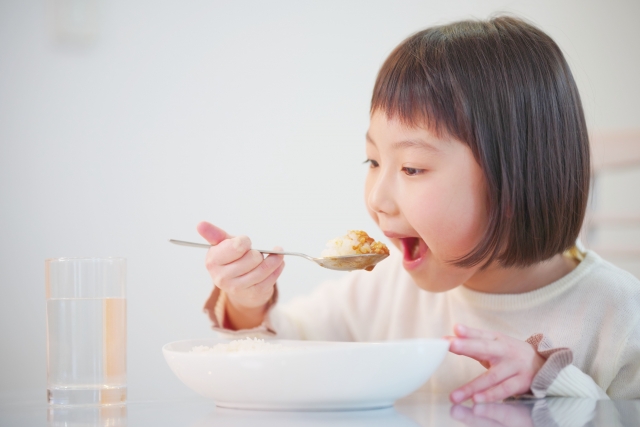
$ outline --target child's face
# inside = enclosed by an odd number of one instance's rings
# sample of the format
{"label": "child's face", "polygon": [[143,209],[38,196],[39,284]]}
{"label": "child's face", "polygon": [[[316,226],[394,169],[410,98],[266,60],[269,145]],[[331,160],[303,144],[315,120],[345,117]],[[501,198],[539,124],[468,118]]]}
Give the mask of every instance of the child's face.
{"label": "child's face", "polygon": [[446,136],[438,137],[427,129],[415,127],[407,127],[396,120],[389,120],[384,112],[377,112],[372,115],[367,136],[366,151],[370,164],[365,187],[366,202],[369,213],[384,233],[404,254],[404,267],[421,288],[432,291],[446,291],[464,283],[476,273],[480,267],[462,268],[454,266],[449,262],[467,254],[473,249],[483,236],[488,219],[485,181],[484,176],[469,147],[465,144]]}

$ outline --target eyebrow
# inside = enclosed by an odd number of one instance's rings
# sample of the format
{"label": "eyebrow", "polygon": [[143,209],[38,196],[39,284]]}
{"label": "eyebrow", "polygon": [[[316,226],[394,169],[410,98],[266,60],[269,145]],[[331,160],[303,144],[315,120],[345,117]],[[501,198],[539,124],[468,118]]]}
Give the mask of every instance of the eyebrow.
{"label": "eyebrow", "polygon": [[[410,148],[414,148],[423,149],[435,153],[439,153],[440,151],[437,147],[421,139],[409,139],[392,143],[392,148],[397,149]],[[374,145],[376,145],[371,137],[367,131],[366,140]]]}

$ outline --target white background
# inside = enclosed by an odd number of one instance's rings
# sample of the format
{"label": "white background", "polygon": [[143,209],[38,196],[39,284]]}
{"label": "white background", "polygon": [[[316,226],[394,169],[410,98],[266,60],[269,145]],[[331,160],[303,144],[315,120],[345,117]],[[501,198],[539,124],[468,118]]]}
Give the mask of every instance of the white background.
{"label": "white background", "polygon": [[[485,18],[498,11],[511,11],[547,30],[565,52],[581,91],[591,130],[630,129],[640,127],[640,4],[637,0],[513,1],[286,1],[0,0],[0,398],[22,395],[45,399],[45,329],[44,258],[64,256],[122,256],[128,258],[128,364],[130,399],[159,398],[191,393],[172,375],[161,356],[160,346],[173,340],[206,337],[212,333],[201,309],[212,287],[203,263],[205,250],[172,246],[167,239],[200,240],[194,228],[200,220],[210,220],[234,234],[248,234],[259,249],[280,245],[289,250],[318,254],[326,241],[351,229],[363,228],[379,239],[383,237],[366,214],[362,197],[364,144],[371,90],[378,69],[393,47],[408,35],[427,26],[465,18]],[[282,300],[310,291],[319,281],[340,275],[292,257],[279,282]],[[604,181],[599,203],[630,203],[640,210],[639,175],[623,174]]]}

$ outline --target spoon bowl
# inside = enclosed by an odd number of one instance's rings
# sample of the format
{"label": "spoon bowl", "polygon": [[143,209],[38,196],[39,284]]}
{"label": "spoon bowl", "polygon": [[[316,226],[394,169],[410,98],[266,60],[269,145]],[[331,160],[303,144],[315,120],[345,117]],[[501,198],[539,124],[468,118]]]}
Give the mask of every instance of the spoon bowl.
{"label": "spoon bowl", "polygon": [[[287,255],[298,256],[314,262],[322,267],[334,270],[347,271],[365,269],[363,270],[371,271],[377,263],[388,257],[388,254],[365,254],[349,255],[326,257],[312,257],[303,253],[291,252],[284,252],[255,249],[261,253],[266,254]],[[170,242],[178,245],[194,247],[209,248],[213,245],[170,239]]]}
{"label": "spoon bowl", "polygon": [[349,255],[330,257],[313,258],[314,262],[321,266],[329,269],[345,271],[349,271],[361,269],[371,271],[377,263],[388,257],[388,254],[360,254],[356,255]]}

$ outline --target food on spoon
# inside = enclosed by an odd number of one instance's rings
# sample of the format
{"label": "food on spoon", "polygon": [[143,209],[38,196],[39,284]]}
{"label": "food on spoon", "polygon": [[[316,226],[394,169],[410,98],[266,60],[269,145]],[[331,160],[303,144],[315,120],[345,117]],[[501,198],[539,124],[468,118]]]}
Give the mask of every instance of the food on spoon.
{"label": "food on spoon", "polygon": [[[365,232],[360,230],[349,230],[345,236],[340,237],[327,241],[326,248],[321,255],[323,257],[333,257],[349,255],[374,254],[389,254],[389,250],[384,243],[376,241]],[[365,268],[370,271],[374,266]]]}

